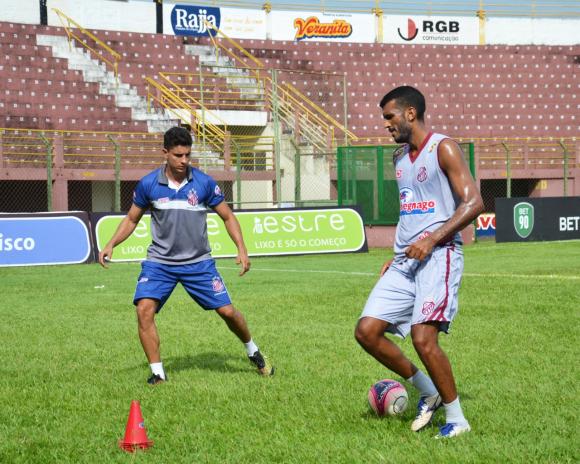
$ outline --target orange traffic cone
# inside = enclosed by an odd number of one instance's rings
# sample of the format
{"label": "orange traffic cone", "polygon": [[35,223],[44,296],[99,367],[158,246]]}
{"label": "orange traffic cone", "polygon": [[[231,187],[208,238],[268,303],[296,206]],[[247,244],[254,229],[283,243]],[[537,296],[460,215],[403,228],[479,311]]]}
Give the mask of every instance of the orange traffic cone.
{"label": "orange traffic cone", "polygon": [[119,446],[126,451],[130,452],[134,452],[138,449],[146,449],[153,445],[153,441],[148,440],[148,439],[140,406],[139,401],[132,400],[130,410],[125,432],[124,439],[119,442]]}

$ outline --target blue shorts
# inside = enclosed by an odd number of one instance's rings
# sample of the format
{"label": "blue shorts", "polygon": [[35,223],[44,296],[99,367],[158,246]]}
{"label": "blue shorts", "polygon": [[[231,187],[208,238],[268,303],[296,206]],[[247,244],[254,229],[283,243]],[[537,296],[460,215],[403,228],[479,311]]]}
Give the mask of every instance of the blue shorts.
{"label": "blue shorts", "polygon": [[170,265],[149,261],[143,261],[141,265],[142,269],[138,279],[133,302],[136,306],[139,299],[148,298],[160,301],[156,312],[159,312],[171,294],[178,282],[182,284],[189,295],[205,310],[213,310],[231,304],[229,294],[220,274],[217,270],[213,258],[196,263],[181,265]]}

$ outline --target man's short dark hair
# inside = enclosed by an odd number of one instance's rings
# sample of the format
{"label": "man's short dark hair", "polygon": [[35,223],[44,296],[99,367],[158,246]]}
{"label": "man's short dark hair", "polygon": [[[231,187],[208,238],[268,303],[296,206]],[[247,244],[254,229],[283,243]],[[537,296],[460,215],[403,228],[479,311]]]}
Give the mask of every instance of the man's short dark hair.
{"label": "man's short dark hair", "polygon": [[167,151],[177,146],[182,146],[191,147],[193,143],[192,138],[190,132],[186,129],[182,127],[173,127],[165,132],[164,137],[164,147]]}
{"label": "man's short dark hair", "polygon": [[426,108],[425,98],[421,92],[415,88],[410,86],[400,86],[387,93],[381,100],[379,105],[382,109],[386,104],[392,100],[396,100],[396,103],[404,108],[411,107],[415,108],[417,112],[417,118],[422,122]]}

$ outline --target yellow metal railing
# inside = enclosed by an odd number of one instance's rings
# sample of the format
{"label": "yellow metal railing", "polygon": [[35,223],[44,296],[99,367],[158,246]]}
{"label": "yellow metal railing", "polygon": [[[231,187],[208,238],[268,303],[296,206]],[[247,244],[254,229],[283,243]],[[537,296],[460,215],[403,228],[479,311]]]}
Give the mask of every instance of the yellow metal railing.
{"label": "yellow metal railing", "polygon": [[[176,82],[176,76],[186,78],[185,85],[191,76],[186,73],[159,73],[160,82],[146,77],[148,107],[154,102],[171,112],[180,120],[186,119],[190,125],[196,141],[194,149],[205,154],[207,147],[220,155],[226,168],[235,166],[239,169],[252,170],[264,170],[273,168],[274,138],[260,135],[232,135],[228,129],[228,124],[221,117],[198,100],[191,88],[183,87],[184,82]],[[207,158],[203,158],[204,163]]]}
{"label": "yellow metal railing", "polygon": [[[47,159],[47,143],[53,147],[58,139],[62,142],[62,168],[85,169],[108,170],[115,169],[116,153],[114,144],[118,145],[121,155],[120,163],[123,169],[152,169],[162,164],[163,133],[115,132],[103,132],[0,128],[0,168],[11,168],[46,169],[49,161],[55,163],[52,155]],[[231,165],[243,170],[270,170],[274,168],[272,149],[274,143],[272,136],[233,136],[236,147],[235,153],[232,154]],[[203,164],[205,154],[202,145],[196,144],[192,147],[192,164],[197,165]]]}
{"label": "yellow metal railing", "polygon": [[509,165],[512,169],[561,169],[565,166],[570,169],[580,167],[577,157],[574,153],[580,139],[574,137],[562,138],[540,137],[517,137],[513,138],[486,138],[472,139],[479,159],[478,169],[503,169]]}
{"label": "yellow metal railing", "polygon": [[246,68],[252,68],[256,66],[260,69],[264,68],[263,62],[252,55],[234,40],[228,36],[209,22],[205,21],[207,28],[215,31],[217,36],[218,35],[222,37],[245,57],[254,63],[254,65],[248,65],[240,56],[233,53],[226,47],[224,47],[221,43],[217,42],[212,34],[208,35],[213,44],[216,51],[216,62],[218,57],[219,57],[218,52],[221,48],[226,54]]}
{"label": "yellow metal railing", "polygon": [[124,132],[104,132],[57,130],[19,129],[1,128],[0,133],[0,149],[2,162],[0,167],[7,168],[38,168],[47,169],[46,142],[53,146],[58,138],[62,141],[62,167],[66,168],[93,169],[115,169],[115,146],[111,141],[111,135],[121,150],[122,156],[121,163],[128,169],[149,168],[161,165],[163,158],[161,150],[163,144],[163,134]]}
{"label": "yellow metal railing", "polygon": [[[270,104],[270,109],[273,109],[273,103],[276,98],[279,105],[280,115],[285,124],[293,128],[299,123],[302,135],[309,139],[317,150],[326,149],[337,145],[337,141],[335,136],[337,131],[343,132],[345,141],[357,140],[357,136],[337,121],[321,108],[290,84],[274,84],[271,77],[265,74],[263,63],[252,55],[243,47],[210,23],[206,21],[206,26],[215,31],[217,35],[222,37],[244,57],[232,52],[229,48],[210,35],[210,39],[216,51],[216,62],[220,51],[224,52],[239,66],[248,72],[248,77],[253,78],[260,82],[264,82],[264,88],[270,90],[267,95],[267,100]],[[259,68],[252,67],[248,64],[245,58],[251,59]],[[226,69],[229,67],[217,65],[211,68]],[[275,98],[271,92],[276,92]],[[219,71],[214,74],[220,75]]]}
{"label": "yellow metal railing", "polygon": [[325,125],[330,128],[331,126],[333,133],[336,128],[345,134],[349,141],[355,141],[359,138],[355,134],[350,131],[321,108],[309,99],[291,84],[284,84],[283,88],[289,95],[292,94],[301,101],[303,105],[310,105],[315,109],[316,113],[309,111],[310,113],[318,115],[320,119],[326,120]]}
{"label": "yellow metal railing", "polygon": [[[60,10],[56,8],[52,8],[59,18],[68,37],[70,46],[72,44],[72,40],[75,39],[85,48],[91,52],[94,56],[112,67],[116,79],[118,80],[118,66],[121,59],[121,55],[99,39],[93,34],[85,29],[72,19]],[[96,44],[94,47],[87,43],[87,37]],[[80,33],[79,35],[71,26],[77,28]],[[99,46],[102,50],[98,50]]]}
{"label": "yellow metal railing", "polygon": [[[217,110],[228,109],[240,109],[254,111],[264,111],[266,106],[265,95],[265,78],[258,78],[253,84],[236,82],[248,78],[243,78],[238,75],[220,75],[217,79],[215,73],[192,73],[162,72],[158,75],[171,83],[171,90],[188,103],[190,98],[192,103],[199,104],[205,108]],[[252,95],[251,99],[247,98],[248,93]]]}
{"label": "yellow metal railing", "polygon": [[[198,114],[198,110],[203,110],[201,104],[190,96],[193,101],[194,106],[186,101],[165,85],[150,78],[146,77],[148,110],[152,101],[156,102],[164,108],[171,112],[180,120],[189,117],[189,122],[195,137],[200,139],[211,146],[218,151],[224,151],[226,140],[227,125],[216,115],[207,110],[208,114],[222,122],[224,129],[208,121],[208,118],[201,118]],[[165,82],[171,85],[171,81],[167,80]],[[185,116],[182,112],[188,113]]]}
{"label": "yellow metal railing", "polygon": [[[18,168],[29,169],[47,169],[47,153],[46,140],[53,146],[58,138],[62,141],[63,167],[81,169],[115,169],[115,148],[110,137],[119,145],[121,153],[121,164],[124,169],[151,169],[162,164],[163,133],[73,131],[0,128],[0,169]],[[572,137],[561,138],[541,137],[508,137],[504,138],[457,138],[458,142],[474,142],[477,159],[477,172],[485,170],[504,169],[509,165],[513,169],[576,169],[580,169],[580,138]],[[274,138],[270,136],[233,136],[237,148],[232,154],[231,165],[242,170],[271,170],[275,168],[272,155]],[[366,145],[393,145],[393,139],[388,137],[359,138],[360,143]],[[195,146],[192,153],[193,163],[200,163],[204,155],[201,147]]]}
{"label": "yellow metal railing", "polygon": [[[541,169],[557,168],[561,169],[566,164],[571,170],[580,166],[576,152],[579,146],[580,138],[572,137],[559,138],[549,137],[490,137],[476,138],[458,137],[454,139],[460,143],[473,142],[475,151],[478,159],[477,169],[496,169],[505,168],[508,164],[514,169],[543,168]],[[353,144],[374,146],[379,145],[392,145],[395,141],[390,137],[361,137]]]}

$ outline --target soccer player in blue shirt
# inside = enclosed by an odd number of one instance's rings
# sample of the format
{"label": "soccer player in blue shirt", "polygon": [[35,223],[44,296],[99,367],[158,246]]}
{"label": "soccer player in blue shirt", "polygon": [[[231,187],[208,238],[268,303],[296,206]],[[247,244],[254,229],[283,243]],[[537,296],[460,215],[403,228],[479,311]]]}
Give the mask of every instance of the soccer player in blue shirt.
{"label": "soccer player in blue shirt", "polygon": [[164,152],[166,164],[142,178],[135,189],[133,203],[111,239],[99,254],[99,263],[105,267],[112,256],[114,247],[124,241],[132,234],[147,209],[151,211],[151,228],[152,240],[138,280],[134,298],[137,313],[139,338],[151,367],[152,374],[147,383],[154,385],[167,380],[160,355],[160,341],[154,318],[171,294],[177,283],[181,283],[190,296],[205,310],[215,310],[231,330],[245,345],[249,359],[255,366],[260,374],[265,376],[274,374],[274,369],[253,341],[244,317],[232,304],[226,287],[212,257],[207,235],[206,217],[209,209],[214,210],[224,222],[227,231],[239,251],[236,262],[241,265],[240,277],[250,270],[250,262],[238,220],[224,200],[224,196],[214,179],[190,165],[192,141],[190,133],[182,127],[173,127],[164,134]]}

